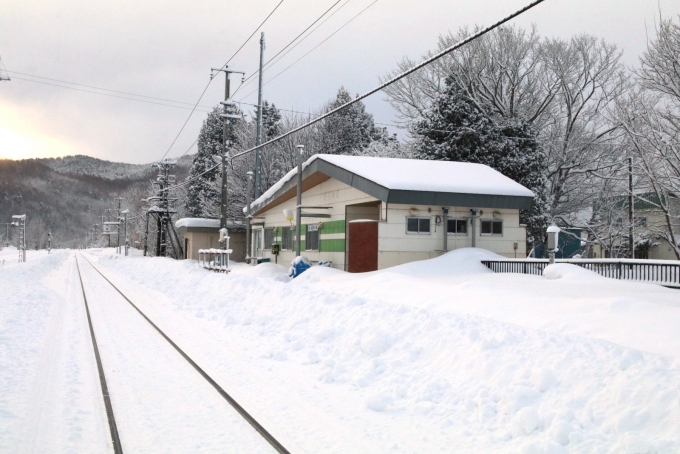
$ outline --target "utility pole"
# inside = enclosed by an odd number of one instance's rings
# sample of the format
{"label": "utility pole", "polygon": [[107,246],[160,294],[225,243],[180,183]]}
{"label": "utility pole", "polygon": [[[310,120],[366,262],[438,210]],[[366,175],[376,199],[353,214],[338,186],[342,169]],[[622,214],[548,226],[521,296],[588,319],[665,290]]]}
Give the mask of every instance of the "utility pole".
{"label": "utility pole", "polygon": [[628,203],[629,229],[629,247],[631,254],[631,258],[635,259],[634,240],[634,227],[633,186],[633,161],[632,157],[628,157],[628,162],[629,191]]}
{"label": "utility pole", "polygon": [[173,258],[180,259],[183,255],[183,249],[172,221],[172,216],[178,212],[173,203],[178,200],[177,197],[171,197],[172,184],[176,181],[175,175],[170,175],[170,171],[178,161],[170,159],[166,159],[154,164],[160,170],[156,180],[153,184],[158,187],[156,195],[148,198],[147,202],[154,205],[149,207],[146,214],[147,220],[145,247],[146,252],[148,237],[148,220],[149,216],[153,216],[156,221],[157,228],[156,245],[156,256],[168,257],[168,252],[171,248]]}
{"label": "utility pole", "polygon": [[121,206],[121,201],[125,199],[119,197],[115,199],[113,199],[118,201],[118,209],[117,222],[119,223],[117,227],[117,253],[119,254],[121,253],[120,246],[120,236]]}
{"label": "utility pole", "polygon": [[215,77],[219,72],[225,72],[225,100],[220,103],[223,105],[223,113],[219,115],[223,120],[223,147],[221,159],[221,172],[222,176],[221,191],[220,222],[220,229],[227,229],[227,205],[228,201],[227,178],[227,169],[228,149],[230,145],[227,137],[228,131],[228,121],[231,119],[241,119],[241,116],[228,113],[229,107],[235,106],[235,103],[229,101],[230,95],[230,81],[229,77],[231,73],[238,73],[244,75],[246,72],[229,69],[227,65],[223,68],[211,68],[211,79]]}
{"label": "utility pole", "polygon": [[[9,76],[7,75],[3,75],[0,71],[0,81],[9,81],[11,80]],[[2,61],[0,57],[0,66],[3,66],[4,68],[4,65],[2,65]]]}
{"label": "utility pole", "polygon": [[13,220],[12,225],[19,228],[18,248],[19,252],[19,262],[26,262],[26,214],[22,215],[13,215],[12,218]]}
{"label": "utility pole", "polygon": [[124,216],[124,255],[128,257],[128,246],[127,225],[127,216],[129,212],[129,210],[127,209],[121,212]]}
{"label": "utility pole", "polygon": [[[263,80],[263,59],[265,44],[264,32],[262,32],[260,42],[260,53],[259,76],[258,99],[257,113],[256,146],[259,146],[262,142],[262,128],[263,106],[262,92]],[[254,191],[256,200],[261,194],[261,174],[262,160],[261,155],[262,151],[259,147],[256,151],[255,168],[255,186]]]}
{"label": "utility pole", "polygon": [[9,230],[9,226],[13,224],[11,223],[4,223],[6,226],[6,247],[9,247],[10,243]]}

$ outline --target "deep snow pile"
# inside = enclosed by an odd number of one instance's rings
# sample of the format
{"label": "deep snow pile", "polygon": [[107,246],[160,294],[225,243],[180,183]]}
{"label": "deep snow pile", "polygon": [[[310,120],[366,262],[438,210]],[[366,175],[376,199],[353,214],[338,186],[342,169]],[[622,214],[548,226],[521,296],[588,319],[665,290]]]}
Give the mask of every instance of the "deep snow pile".
{"label": "deep snow pile", "polygon": [[190,261],[177,262],[167,259],[100,257],[99,262],[126,291],[136,293],[143,308],[203,364],[211,364],[217,376],[224,376],[253,410],[305,452],[375,452],[678,453],[680,444],[680,293],[653,285],[612,281],[566,264],[548,268],[545,277],[490,273],[478,260],[494,256],[486,251],[463,249],[435,259],[356,276],[324,267],[313,267],[291,282],[284,267],[266,263],[255,267],[239,266],[229,275],[209,273]]}
{"label": "deep snow pile", "polygon": [[0,453],[39,452],[108,452],[105,441],[108,433],[94,357],[82,301],[79,297],[74,262],[70,251],[28,251],[26,263],[18,263],[18,252],[5,250],[0,253],[0,261],[5,260],[5,266],[0,269]]}

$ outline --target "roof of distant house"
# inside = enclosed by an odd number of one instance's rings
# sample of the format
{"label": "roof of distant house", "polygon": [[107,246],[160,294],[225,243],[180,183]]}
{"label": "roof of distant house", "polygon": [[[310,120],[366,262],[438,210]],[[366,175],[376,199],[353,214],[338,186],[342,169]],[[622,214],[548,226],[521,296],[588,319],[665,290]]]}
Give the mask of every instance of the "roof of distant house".
{"label": "roof of distant house", "polygon": [[[534,195],[530,190],[488,166],[474,163],[339,155],[317,154],[308,159],[303,165],[303,180],[312,181],[317,184],[325,180],[316,174],[336,179],[378,199],[390,203],[417,204],[422,205],[528,209],[531,205]],[[297,168],[293,169],[251,204],[254,215],[278,201],[287,200],[295,194]],[[310,185],[303,182],[303,190],[309,189]]]}

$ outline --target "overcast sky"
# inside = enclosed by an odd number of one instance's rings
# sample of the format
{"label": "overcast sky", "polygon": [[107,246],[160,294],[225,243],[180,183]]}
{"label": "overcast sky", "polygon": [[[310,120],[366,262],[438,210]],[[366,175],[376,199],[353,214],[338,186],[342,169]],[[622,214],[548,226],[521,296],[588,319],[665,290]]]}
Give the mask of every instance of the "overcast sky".
{"label": "overcast sky", "polygon": [[[54,86],[66,84],[43,78],[80,84],[68,86],[82,90],[97,91],[84,85],[193,104],[209,80],[210,68],[223,65],[280,0],[221,1],[135,0],[22,0],[0,0],[0,56],[13,81],[0,83],[0,156],[15,159],[83,154],[120,162],[147,163],[162,158],[189,114],[184,104],[163,105],[151,104]],[[281,108],[307,112],[323,105],[343,85],[353,94],[368,91],[404,56],[416,58],[436,45],[438,35],[468,25],[489,25],[526,4],[529,0],[378,0],[352,22],[281,75],[264,86],[265,98]],[[541,35],[566,38],[579,33],[594,34],[624,49],[624,63],[634,65],[645,47],[648,34],[652,36],[660,7],[664,16],[680,14],[680,3],[676,0],[548,0],[512,22],[525,28],[535,23]],[[265,59],[275,54],[338,0],[285,0],[262,29],[266,35]],[[335,8],[345,5],[291,52],[263,75],[266,83],[376,0],[342,0]],[[258,65],[259,31],[229,65],[252,74]],[[195,113],[168,156],[183,154],[196,138],[205,114],[203,110]],[[392,110],[380,92],[365,102],[378,123],[390,124],[396,119]],[[200,105],[213,106],[223,99],[224,81],[222,76],[212,83]],[[256,77],[253,83],[242,87],[234,99],[256,103]],[[114,96],[132,97],[122,93],[107,92]],[[136,98],[164,104],[171,103],[145,98]],[[232,87],[239,86],[239,77],[234,77]]]}

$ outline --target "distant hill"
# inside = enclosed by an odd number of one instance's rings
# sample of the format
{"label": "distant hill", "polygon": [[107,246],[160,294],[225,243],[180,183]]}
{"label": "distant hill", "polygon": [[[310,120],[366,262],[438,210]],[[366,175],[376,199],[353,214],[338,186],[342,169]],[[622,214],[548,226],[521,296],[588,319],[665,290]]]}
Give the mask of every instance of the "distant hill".
{"label": "distant hill", "polygon": [[[65,246],[74,247],[84,243],[88,231],[94,223],[98,223],[106,209],[115,208],[114,198],[123,196],[137,188],[141,194],[148,194],[149,183],[156,178],[157,171],[149,165],[139,165],[110,162],[85,156],[70,156],[65,158],[17,160],[0,159],[0,223],[11,222],[11,216],[17,214],[27,214],[29,221],[27,246],[32,249],[38,244],[44,248],[47,230],[52,232],[53,244],[61,243]],[[185,156],[174,169],[178,181],[184,180],[189,172],[193,156]],[[4,224],[0,224],[3,244],[6,230]]]}
{"label": "distant hill", "polygon": [[[76,155],[57,158],[34,159],[39,162],[60,173],[97,176],[106,179],[134,179],[149,174],[155,174],[155,169],[149,164],[130,164],[117,162],[113,162],[82,155]],[[177,166],[190,166],[193,156],[187,155],[180,159]]]}

